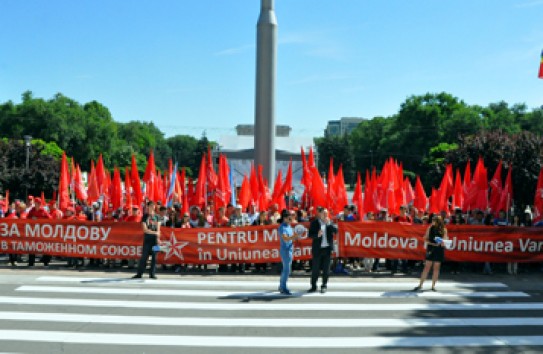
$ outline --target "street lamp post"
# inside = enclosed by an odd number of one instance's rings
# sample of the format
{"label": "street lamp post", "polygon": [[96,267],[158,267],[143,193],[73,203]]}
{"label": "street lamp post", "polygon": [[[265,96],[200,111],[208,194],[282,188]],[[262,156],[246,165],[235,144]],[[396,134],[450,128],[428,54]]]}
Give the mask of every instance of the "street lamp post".
{"label": "street lamp post", "polygon": [[[28,135],[24,135],[26,136],[23,136],[25,143],[26,153],[26,157],[25,172],[28,173],[29,171],[29,157],[31,144],[32,136]],[[25,200],[29,199],[28,198],[28,186],[26,186],[25,189]]]}

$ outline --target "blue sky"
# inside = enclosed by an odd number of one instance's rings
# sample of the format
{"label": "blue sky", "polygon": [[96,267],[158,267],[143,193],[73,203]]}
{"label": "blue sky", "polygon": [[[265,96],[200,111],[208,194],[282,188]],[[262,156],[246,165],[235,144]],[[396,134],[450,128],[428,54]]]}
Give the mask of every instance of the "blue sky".
{"label": "blue sky", "polygon": [[[125,122],[132,120],[153,121],[166,135],[187,134],[199,137],[204,130],[211,139],[234,134],[234,125],[254,122],[255,53],[256,24],[260,6],[260,0],[0,0],[0,101],[20,101],[21,93],[29,89],[38,97],[51,98],[57,91],[82,103],[95,99],[109,107],[115,120]],[[413,0],[275,0],[279,31],[276,123],[290,125],[297,136],[321,136],[327,122],[344,116],[369,118],[394,114],[408,96],[441,91],[449,92],[470,104],[486,105],[491,102],[526,103],[530,109],[543,105],[543,82],[537,76],[543,42],[543,0],[457,0],[453,1]]]}

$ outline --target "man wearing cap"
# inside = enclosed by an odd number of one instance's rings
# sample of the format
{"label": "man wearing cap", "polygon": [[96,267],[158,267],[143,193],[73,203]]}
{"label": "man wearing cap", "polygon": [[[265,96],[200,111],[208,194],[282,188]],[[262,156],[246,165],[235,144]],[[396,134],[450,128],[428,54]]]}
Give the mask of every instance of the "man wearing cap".
{"label": "man wearing cap", "polygon": [[[42,205],[42,199],[37,197],[38,198],[34,198],[34,207],[28,212],[27,219],[39,220],[40,219],[52,219],[51,215],[46,211]],[[44,254],[42,258],[43,265],[47,267],[52,257],[49,255]],[[30,267],[34,266],[35,262],[35,254],[30,254],[29,257],[28,266]]]}
{"label": "man wearing cap", "polygon": [[243,213],[242,212],[243,207],[239,204],[237,205],[236,205],[234,213],[230,216],[230,221],[229,223],[231,227],[237,227],[250,225],[247,215]]}
{"label": "man wearing cap", "polygon": [[53,220],[54,219],[58,219],[56,220],[63,219],[63,215],[62,211],[58,209],[58,205],[56,201],[51,201],[50,204],[50,212],[49,212]]}

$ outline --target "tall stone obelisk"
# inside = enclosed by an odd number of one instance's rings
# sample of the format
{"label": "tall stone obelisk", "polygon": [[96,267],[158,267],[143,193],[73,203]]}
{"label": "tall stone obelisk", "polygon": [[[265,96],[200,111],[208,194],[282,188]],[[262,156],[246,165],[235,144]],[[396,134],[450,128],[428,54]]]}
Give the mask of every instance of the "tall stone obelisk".
{"label": "tall stone obelisk", "polygon": [[254,137],[255,159],[255,165],[263,165],[263,175],[268,181],[270,186],[273,186],[275,175],[275,93],[277,46],[277,23],[274,8],[274,0],[261,0],[261,10],[257,25],[256,66],[256,86],[255,109],[255,132]]}

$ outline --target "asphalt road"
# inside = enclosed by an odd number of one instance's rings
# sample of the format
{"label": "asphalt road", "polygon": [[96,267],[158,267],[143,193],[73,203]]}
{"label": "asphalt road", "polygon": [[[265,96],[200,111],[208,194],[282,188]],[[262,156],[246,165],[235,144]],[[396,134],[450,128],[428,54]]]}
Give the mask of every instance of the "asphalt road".
{"label": "asphalt road", "polygon": [[278,275],[199,275],[159,274],[159,280],[130,279],[131,273],[124,271],[84,271],[36,268],[10,268],[4,265],[0,271],[0,351],[4,353],[290,353],[537,353],[543,352],[543,286],[540,273],[522,274],[518,276],[496,275],[489,277],[475,274],[446,276],[439,282],[437,292],[430,291],[430,282],[421,294],[410,291],[418,283],[415,277],[382,276],[332,277],[326,294],[307,294],[308,276],[301,274],[295,276],[288,282],[294,296],[284,296],[277,293]]}

